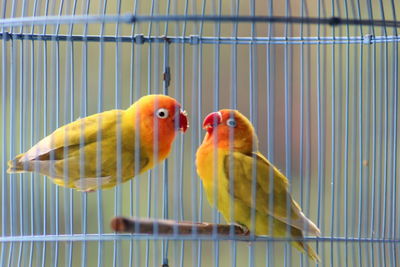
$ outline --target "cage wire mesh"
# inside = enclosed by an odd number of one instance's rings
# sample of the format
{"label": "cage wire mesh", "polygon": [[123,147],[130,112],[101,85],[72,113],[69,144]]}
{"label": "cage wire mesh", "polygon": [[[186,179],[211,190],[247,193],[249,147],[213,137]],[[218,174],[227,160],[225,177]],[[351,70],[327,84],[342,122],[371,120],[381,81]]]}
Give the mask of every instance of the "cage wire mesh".
{"label": "cage wire mesh", "polygon": [[[290,240],[266,236],[254,237],[249,243],[233,236],[205,235],[118,234],[109,227],[110,219],[118,215],[179,221],[226,223],[217,210],[208,204],[195,164],[196,151],[204,136],[202,120],[209,113],[224,108],[238,109],[253,122],[260,142],[260,151],[288,177],[291,194],[306,214],[321,230],[321,237],[306,237],[305,241],[318,251],[322,266],[394,266],[399,262],[398,145],[398,38],[397,34],[399,5],[396,1],[305,1],[204,1],[173,0],[163,1],[118,0],[108,1],[21,0],[5,1],[1,3],[0,35],[1,59],[1,237],[0,266],[161,266],[306,266],[315,264],[290,246]],[[59,127],[83,117],[111,109],[125,109],[146,94],[167,94],[178,100],[189,114],[190,128],[185,135],[177,135],[169,158],[152,169],[112,189],[85,193],[57,186],[44,176],[35,173],[7,174],[7,161],[24,152]]]}

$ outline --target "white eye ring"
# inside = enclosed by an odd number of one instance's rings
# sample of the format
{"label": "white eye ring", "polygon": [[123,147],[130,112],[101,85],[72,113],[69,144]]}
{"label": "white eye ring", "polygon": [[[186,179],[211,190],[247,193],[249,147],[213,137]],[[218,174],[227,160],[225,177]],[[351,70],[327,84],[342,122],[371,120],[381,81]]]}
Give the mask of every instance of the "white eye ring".
{"label": "white eye ring", "polygon": [[167,118],[169,114],[167,109],[163,108],[161,108],[157,110],[156,113],[157,117],[163,119]]}
{"label": "white eye ring", "polygon": [[233,118],[229,118],[226,122],[227,126],[232,127],[236,127],[237,125],[237,123],[235,119]]}

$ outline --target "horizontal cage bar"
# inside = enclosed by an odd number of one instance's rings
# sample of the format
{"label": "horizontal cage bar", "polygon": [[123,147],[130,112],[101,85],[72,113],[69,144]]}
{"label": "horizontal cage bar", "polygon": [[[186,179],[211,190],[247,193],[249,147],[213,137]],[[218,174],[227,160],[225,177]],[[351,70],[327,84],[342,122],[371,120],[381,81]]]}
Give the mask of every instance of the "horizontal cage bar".
{"label": "horizontal cage bar", "polygon": [[351,25],[358,25],[382,27],[391,27],[396,28],[400,27],[400,22],[395,20],[352,19],[337,17],[307,17],[285,16],[244,16],[200,15],[156,15],[146,16],[126,14],[122,15],[81,15],[49,16],[22,17],[10,18],[4,18],[0,20],[0,26],[9,27],[27,25],[76,24],[109,23],[129,23],[152,22],[192,22],[237,23],[272,23],[295,24],[311,24],[336,26]]}
{"label": "horizontal cage bar", "polygon": [[201,43],[206,44],[241,44],[245,45],[254,44],[258,45],[273,44],[279,45],[284,44],[350,44],[357,44],[362,43],[366,44],[379,43],[391,43],[400,41],[400,36],[374,36],[370,35],[360,36],[336,36],[314,37],[227,37],[203,36],[201,37],[197,35],[183,36],[147,36],[140,34],[132,36],[113,36],[107,35],[103,36],[93,35],[75,35],[37,34],[0,32],[0,38],[8,40],[26,40],[49,41],[67,41],[90,42],[122,42],[142,44],[145,43],[164,43],[193,44],[193,45]]}

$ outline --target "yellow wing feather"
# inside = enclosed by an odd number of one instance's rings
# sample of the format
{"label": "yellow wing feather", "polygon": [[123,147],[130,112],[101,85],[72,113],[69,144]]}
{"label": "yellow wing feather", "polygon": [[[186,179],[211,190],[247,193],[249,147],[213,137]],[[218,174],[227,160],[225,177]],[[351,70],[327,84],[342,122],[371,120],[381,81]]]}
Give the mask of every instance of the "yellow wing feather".
{"label": "yellow wing feather", "polygon": [[59,148],[72,147],[76,145],[86,144],[96,142],[97,140],[99,129],[102,129],[101,134],[102,134],[101,138],[107,138],[108,135],[113,135],[115,132],[115,127],[110,127],[115,123],[117,116],[121,117],[124,111],[120,110],[111,110],[101,113],[92,115],[75,121],[59,128],[51,134],[40,141],[25,153],[21,160],[31,160],[39,156],[46,154]]}
{"label": "yellow wing feather", "polygon": [[248,155],[238,152],[233,152],[231,156],[227,155],[224,160],[224,168],[226,176],[230,179],[234,179],[233,195],[238,198],[244,201],[248,206],[252,206],[252,200],[251,196],[253,175],[256,179],[256,210],[268,214],[281,221],[302,230],[316,235],[320,234],[319,230],[312,221],[307,218],[302,212],[298,204],[292,198],[288,190],[289,185],[286,177],[259,153],[255,153]]}
{"label": "yellow wing feather", "polygon": [[[86,191],[98,188],[93,185],[87,188],[82,188],[80,183],[76,182],[79,179],[97,178],[100,182],[98,187],[107,188],[116,185],[117,169],[117,159],[121,160],[121,174],[123,182],[136,174],[148,169],[150,159],[146,156],[146,152],[141,148],[140,151],[137,170],[135,170],[135,136],[134,123],[127,123],[122,126],[124,111],[120,110],[112,110],[83,118],[61,127],[56,130],[51,134],[40,141],[24,154],[20,154],[13,160],[9,162],[9,172],[35,171],[54,178],[54,182],[60,185]],[[117,146],[118,131],[121,139],[121,154],[117,153]]]}
{"label": "yellow wing feather", "polygon": [[[269,235],[279,237],[284,237],[303,238],[302,230],[308,230],[304,226],[308,224],[308,219],[297,227],[291,225],[286,222],[286,211],[287,197],[291,202],[290,206],[293,219],[297,217],[292,214],[306,217],[302,214],[297,203],[288,194],[288,182],[285,176],[262,156],[256,153],[252,155],[246,155],[239,152],[228,153],[230,152],[219,148],[215,158],[211,148],[202,147],[198,151],[196,159],[197,169],[198,173],[202,180],[207,197],[211,205],[215,205],[224,217],[227,222],[238,223],[244,225],[257,235]],[[319,261],[318,254],[306,243],[300,240],[292,242],[294,246],[302,252],[305,252],[312,260]],[[256,181],[256,208],[254,221],[250,220],[252,216],[251,211],[253,166],[258,166],[255,173]],[[269,200],[271,194],[274,201],[270,211]],[[272,183],[268,176],[272,173]],[[214,201],[217,196],[218,201]]]}

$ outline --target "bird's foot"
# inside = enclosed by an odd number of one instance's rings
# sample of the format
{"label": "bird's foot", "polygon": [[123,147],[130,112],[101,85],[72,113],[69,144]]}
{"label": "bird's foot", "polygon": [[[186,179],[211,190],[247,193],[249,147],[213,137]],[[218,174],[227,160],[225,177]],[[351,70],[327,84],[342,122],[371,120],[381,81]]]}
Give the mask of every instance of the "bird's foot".
{"label": "bird's foot", "polygon": [[91,193],[97,191],[94,189],[89,189],[87,190],[82,190],[81,192],[87,193]]}
{"label": "bird's foot", "polygon": [[244,225],[238,223],[234,223],[234,225],[235,225],[241,229],[242,233],[242,235],[246,235],[246,236],[250,234],[250,232],[248,228]]}

